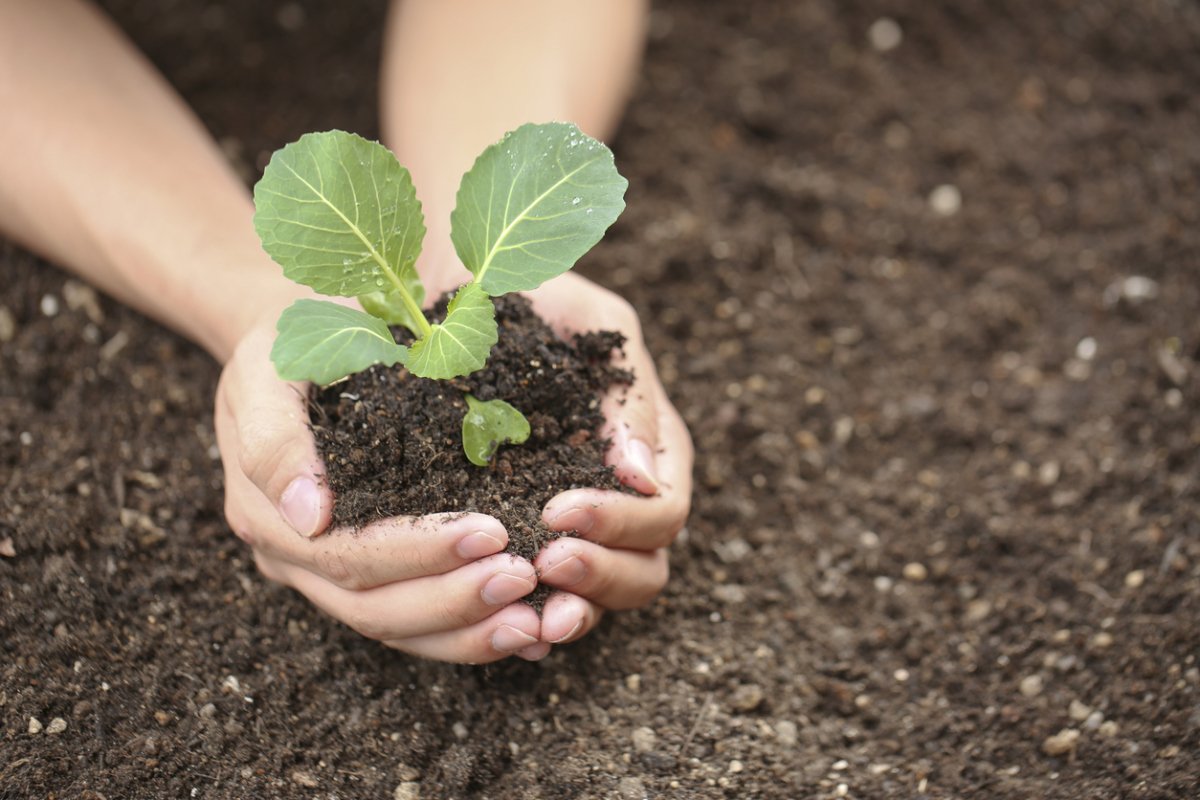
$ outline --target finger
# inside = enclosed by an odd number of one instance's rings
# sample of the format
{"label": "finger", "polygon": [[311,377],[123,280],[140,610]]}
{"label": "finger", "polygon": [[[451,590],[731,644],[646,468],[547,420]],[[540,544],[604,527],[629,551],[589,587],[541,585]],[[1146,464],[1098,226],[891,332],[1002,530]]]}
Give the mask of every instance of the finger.
{"label": "finger", "polygon": [[324,479],[325,472],[310,429],[305,401],[307,385],[302,383],[285,383],[276,377],[269,361],[269,342],[263,337],[246,337],[234,357],[243,366],[224,371],[218,391],[233,419],[233,430],[227,430],[219,445],[224,457],[235,456],[241,470],[265,496],[294,530],[304,536],[316,536],[328,527],[334,498]]}
{"label": "finger", "polygon": [[239,535],[251,542],[257,551],[316,573],[343,589],[360,591],[399,581],[446,573],[479,559],[503,551],[508,542],[507,532],[497,519],[483,514],[450,512],[416,517],[394,517],[373,523],[358,531],[333,531],[311,540],[298,536],[268,501],[246,477],[236,470],[227,479],[226,494],[227,518],[240,520],[238,528],[255,531]]}
{"label": "finger", "polygon": [[670,573],[666,549],[651,551],[613,549],[571,537],[564,537],[547,544],[534,561],[541,582],[587,599],[606,609],[617,610],[641,607],[650,602],[663,588]]}
{"label": "finger", "polygon": [[537,612],[527,604],[513,604],[470,626],[451,631],[410,638],[384,641],[387,646],[421,657],[459,663],[479,664],[492,662],[513,655],[535,661],[549,652],[549,645],[538,641],[541,625]]}
{"label": "finger", "polygon": [[530,593],[536,585],[536,573],[531,563],[509,554],[501,554],[467,565],[447,574],[394,583],[364,591],[346,590],[303,568],[284,563],[280,568],[284,581],[300,591],[322,610],[347,624],[365,637],[382,641],[402,639],[468,627]]}
{"label": "finger", "polygon": [[550,644],[565,644],[579,639],[597,625],[603,614],[603,609],[591,602],[574,594],[563,592],[556,592],[548,598],[542,610],[541,633],[541,641]]}
{"label": "finger", "polygon": [[550,500],[543,511],[543,519],[552,531],[571,531],[588,540],[618,548],[653,550],[669,545],[686,521],[690,506],[693,451],[690,437],[682,420],[665,398],[659,409],[659,451],[657,460],[661,473],[659,493],[648,498],[617,492],[592,489],[577,489],[561,493]]}
{"label": "finger", "polygon": [[660,389],[654,364],[642,341],[640,331],[624,331],[628,339],[622,353],[613,358],[614,365],[630,370],[635,378],[632,386],[615,387],[606,394],[602,402],[602,409],[606,421],[600,434],[612,442],[605,459],[622,483],[645,495],[655,495],[660,491],[659,476],[655,451],[659,441],[657,402]]}

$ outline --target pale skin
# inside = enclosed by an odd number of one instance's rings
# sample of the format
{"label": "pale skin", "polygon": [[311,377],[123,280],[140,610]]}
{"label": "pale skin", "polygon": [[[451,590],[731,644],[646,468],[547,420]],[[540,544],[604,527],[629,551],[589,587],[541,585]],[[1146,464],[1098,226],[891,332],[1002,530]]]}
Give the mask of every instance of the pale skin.
{"label": "pale skin", "polygon": [[[604,611],[638,607],[654,599],[668,578],[666,549],[683,525],[690,505],[692,449],[686,429],[658,380],[635,313],[625,300],[571,273],[529,294],[537,310],[560,330],[619,329],[629,338],[624,358],[637,380],[623,402],[607,397],[605,434],[614,441],[607,457],[623,481],[641,494],[575,489],[552,498],[542,514],[550,528],[581,534],[551,543],[531,562],[503,553],[508,534],[496,519],[480,514],[387,519],[358,533],[330,530],[332,502],[301,399],[304,386],[278,380],[268,358],[279,311],[309,291],[287,281],[262,250],[252,227],[250,195],[188,107],[109,21],[83,0],[11,0],[0,7],[0,232],[195,341],[223,365],[213,414],[225,472],[225,513],[231,527],[251,548],[262,575],[295,588],[321,609],[368,637],[417,656],[480,664],[513,655],[533,661],[591,631]],[[388,20],[380,107],[384,141],[412,171],[429,230],[419,268],[432,298],[465,278],[449,243],[448,222],[459,178],[484,146],[525,121],[570,120],[600,139],[612,133],[636,69],[645,14],[643,0],[535,1],[413,0],[393,4]],[[520,599],[533,590],[537,578],[556,589],[540,617]]]}

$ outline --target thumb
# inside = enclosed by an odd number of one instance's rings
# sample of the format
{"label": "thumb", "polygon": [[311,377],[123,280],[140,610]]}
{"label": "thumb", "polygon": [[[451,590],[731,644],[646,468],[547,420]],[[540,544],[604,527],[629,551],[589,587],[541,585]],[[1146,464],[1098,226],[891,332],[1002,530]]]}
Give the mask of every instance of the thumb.
{"label": "thumb", "polygon": [[264,494],[286,522],[300,535],[313,538],[329,526],[334,498],[326,483],[324,466],[318,454],[309,424],[306,403],[307,384],[284,382],[277,377],[268,357],[269,350],[254,342],[246,342],[248,352],[236,353],[225,373],[231,374],[224,399],[236,423],[234,430],[238,439],[236,451],[239,467],[249,480]]}
{"label": "thumb", "polygon": [[622,366],[632,369],[635,380],[634,384],[623,391],[610,392],[604,401],[603,408],[606,420],[604,435],[612,441],[607,460],[622,483],[645,495],[657,495],[660,489],[655,454],[659,439],[657,408],[658,383],[652,360],[640,342],[628,343],[625,357],[619,360]]}

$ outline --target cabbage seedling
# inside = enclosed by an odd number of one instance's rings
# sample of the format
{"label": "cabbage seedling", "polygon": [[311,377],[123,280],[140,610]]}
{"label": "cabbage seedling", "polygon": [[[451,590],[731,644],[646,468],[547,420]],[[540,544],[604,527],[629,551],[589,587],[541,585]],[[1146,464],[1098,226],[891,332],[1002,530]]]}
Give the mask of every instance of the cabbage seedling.
{"label": "cabbage seedling", "polygon": [[[357,298],[363,311],[329,301],[298,300],[281,314],[271,357],[280,378],[327,385],[375,364],[402,365],[419,378],[444,379],[466,376],[484,365],[498,334],[492,297],[532,289],[570,269],[602,236],[624,208],[625,179],[617,172],[611,150],[568,123],[525,124],[486,149],[462,178],[451,217],[451,238],[458,257],[474,277],[455,291],[443,321],[431,324],[422,308],[426,294],[415,267],[425,233],[424,218],[409,173],[386,147],[341,130],[307,134],[275,153],[254,190],[254,226],[267,253],[282,266],[285,276],[324,295]],[[530,427],[520,412],[500,399],[485,402],[469,396],[463,427],[464,449],[472,463],[486,465],[500,443],[525,441]],[[397,344],[388,326],[406,327],[415,338],[410,345]]]}

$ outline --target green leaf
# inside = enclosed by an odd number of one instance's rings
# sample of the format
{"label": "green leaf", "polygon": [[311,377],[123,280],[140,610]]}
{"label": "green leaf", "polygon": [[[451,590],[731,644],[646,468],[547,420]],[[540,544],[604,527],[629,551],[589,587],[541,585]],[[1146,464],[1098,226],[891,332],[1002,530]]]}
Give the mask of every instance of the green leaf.
{"label": "green leaf", "polygon": [[287,277],[327,295],[358,296],[382,290],[397,293],[417,316],[421,310],[408,287],[419,282],[414,266],[425,231],[422,214],[409,173],[383,145],[337,130],[307,134],[275,153],[254,190],[254,224],[265,250],[282,266]]}
{"label": "green leaf", "polygon": [[385,322],[362,312],[331,302],[300,299],[284,310],[277,324],[278,334],[271,351],[271,359],[279,376],[285,380],[303,380],[325,385],[378,363],[388,366],[407,361],[409,348],[396,344]]}
{"label": "green leaf", "polygon": [[470,283],[461,287],[449,304],[446,318],[442,323],[433,325],[430,333],[413,344],[407,367],[414,374],[420,377],[435,379],[447,379],[466,375],[482,367],[498,337],[494,306],[491,300],[478,285]]}
{"label": "green leaf", "polygon": [[501,444],[511,443],[520,444],[526,441],[530,434],[530,425],[521,412],[503,400],[480,401],[468,393],[465,397],[468,407],[462,426],[462,435],[464,451],[470,461],[479,466],[486,466]]}
{"label": "green leaf", "polygon": [[603,235],[624,208],[625,179],[617,172],[611,151],[570,123],[524,124],[485,150],[462,180],[451,217],[451,239],[460,258],[490,296],[531,289],[571,268]]}
{"label": "green leaf", "polygon": [[[391,325],[402,325],[416,336],[420,336],[422,332],[420,321],[414,318],[408,306],[398,292],[388,292],[380,291],[358,296],[358,299],[365,311]],[[418,282],[409,286],[415,302],[419,305],[424,301],[424,287]]]}

